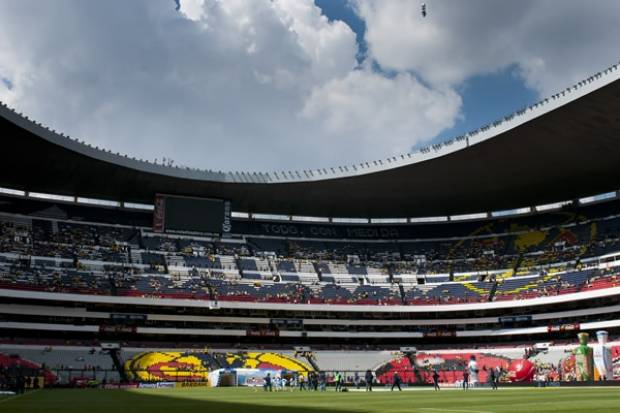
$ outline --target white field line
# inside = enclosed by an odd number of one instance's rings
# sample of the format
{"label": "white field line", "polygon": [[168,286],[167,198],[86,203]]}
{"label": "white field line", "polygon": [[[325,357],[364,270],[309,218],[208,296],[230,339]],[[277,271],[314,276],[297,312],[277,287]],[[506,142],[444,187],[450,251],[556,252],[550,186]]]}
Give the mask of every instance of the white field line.
{"label": "white field line", "polygon": [[0,401],[0,403],[3,403],[14,400],[18,398],[22,397],[26,395],[32,394],[37,392],[41,390],[39,389],[35,390],[33,390],[25,393],[9,397]]}

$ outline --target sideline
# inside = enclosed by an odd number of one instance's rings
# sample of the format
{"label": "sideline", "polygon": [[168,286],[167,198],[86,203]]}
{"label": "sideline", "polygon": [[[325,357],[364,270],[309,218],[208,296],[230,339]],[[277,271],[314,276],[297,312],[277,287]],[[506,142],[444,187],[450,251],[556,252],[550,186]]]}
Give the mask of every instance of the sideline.
{"label": "sideline", "polygon": [[32,390],[22,394],[12,396],[2,400],[0,400],[0,404],[3,403],[14,400],[21,397],[39,392],[42,389],[35,389],[37,390]]}

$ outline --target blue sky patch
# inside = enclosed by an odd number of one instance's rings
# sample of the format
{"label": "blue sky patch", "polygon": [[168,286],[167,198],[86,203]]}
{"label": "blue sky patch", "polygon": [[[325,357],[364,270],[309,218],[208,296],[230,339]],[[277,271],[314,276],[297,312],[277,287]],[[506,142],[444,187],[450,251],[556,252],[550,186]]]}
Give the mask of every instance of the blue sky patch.
{"label": "blue sky patch", "polygon": [[316,6],[320,8],[325,16],[331,21],[339,20],[344,22],[353,30],[356,35],[356,39],[358,46],[357,59],[360,64],[365,58],[367,50],[367,45],[364,37],[366,29],[366,24],[357,14],[350,4],[348,0],[315,0]]}
{"label": "blue sky patch", "polygon": [[495,73],[475,76],[465,81],[457,90],[463,101],[462,111],[463,117],[457,122],[453,128],[443,131],[430,143],[437,143],[453,137],[458,136],[500,119],[518,110],[539,100],[537,92],[525,86],[516,66],[511,66]]}
{"label": "blue sky patch", "polygon": [[14,86],[12,82],[8,79],[3,77],[1,79],[2,83],[8,90],[12,90]]}

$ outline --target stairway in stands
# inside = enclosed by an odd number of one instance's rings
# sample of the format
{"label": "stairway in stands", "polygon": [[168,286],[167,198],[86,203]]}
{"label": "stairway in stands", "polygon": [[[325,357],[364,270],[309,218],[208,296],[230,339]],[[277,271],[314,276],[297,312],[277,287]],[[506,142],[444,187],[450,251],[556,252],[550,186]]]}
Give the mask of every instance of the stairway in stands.
{"label": "stairway in stands", "polygon": [[141,231],[135,231],[133,235],[128,239],[128,252],[129,262],[135,264],[142,264],[142,256],[140,251],[141,249]]}
{"label": "stairway in stands", "polygon": [[182,267],[185,265],[185,261],[183,257],[184,256],[176,255],[168,255],[166,258],[167,263],[168,261],[168,266],[175,267]]}
{"label": "stairway in stands", "polygon": [[271,272],[273,279],[277,281],[278,282],[282,282],[282,278],[279,272],[276,264],[272,256],[268,256],[266,257],[269,270]]}
{"label": "stairway in stands", "polygon": [[520,268],[524,261],[524,254],[521,252],[518,257],[513,267],[513,274],[516,276],[518,273],[519,268]]}
{"label": "stairway in stands", "polygon": [[130,262],[134,264],[141,264],[143,263],[142,259],[142,255],[138,248],[134,248],[133,246],[130,246],[129,254],[130,258]]}
{"label": "stairway in stands", "polygon": [[319,268],[317,262],[312,262],[313,267],[318,277],[319,281],[323,281],[322,272]]}
{"label": "stairway in stands", "polygon": [[489,302],[493,301],[494,299],[495,294],[497,290],[498,285],[497,281],[494,281],[492,286],[489,292],[488,299]]}
{"label": "stairway in stands", "polygon": [[222,268],[222,269],[229,270],[236,269],[239,273],[239,275],[241,275],[239,271],[240,268],[237,263],[238,260],[231,256],[227,256],[219,255],[217,256],[221,264]]}
{"label": "stairway in stands", "polygon": [[234,264],[236,267],[241,278],[243,278],[243,267],[241,259],[242,258],[236,257],[234,259]]}
{"label": "stairway in stands", "polygon": [[111,349],[106,351],[110,356],[112,358],[113,364],[119,375],[121,383],[126,383],[129,381],[124,366],[124,362],[120,354],[120,349]]}
{"label": "stairway in stands", "polygon": [[398,284],[401,300],[404,306],[405,305],[407,304],[406,301],[405,291],[403,286],[402,284]]}
{"label": "stairway in stands", "polygon": [[[389,282],[392,283],[394,282],[394,264],[389,264],[387,267],[388,274],[389,278]],[[402,286],[401,287],[402,289]]]}

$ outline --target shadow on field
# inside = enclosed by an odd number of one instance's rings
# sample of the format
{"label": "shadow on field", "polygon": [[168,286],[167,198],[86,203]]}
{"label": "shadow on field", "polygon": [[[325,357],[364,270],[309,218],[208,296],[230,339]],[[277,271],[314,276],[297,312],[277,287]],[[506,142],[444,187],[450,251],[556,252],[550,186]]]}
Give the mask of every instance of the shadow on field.
{"label": "shadow on field", "polygon": [[[71,390],[54,389],[31,392],[25,395],[0,402],[0,413],[48,413],[52,412],[65,413],[209,413],[326,413],[338,411],[349,413],[362,413],[361,411],[348,409],[342,410],[334,406],[312,406],[313,400],[306,397],[299,399],[295,397],[277,397],[271,398],[271,394],[264,394],[260,392],[218,393],[215,388],[202,391],[179,392],[173,395],[161,393],[157,390],[149,391],[103,390]],[[297,402],[306,406],[295,405]]]}
{"label": "shadow on field", "polygon": [[[170,413],[174,412],[191,413],[197,412],[204,413],[319,413],[341,412],[345,413],[363,413],[363,412],[349,409],[341,410],[332,406],[308,406],[313,400],[299,400],[295,397],[285,400],[286,404],[281,400],[270,399],[270,393],[241,392],[235,395],[235,399],[219,400],[215,397],[207,399],[185,398],[183,394],[175,395],[148,395],[131,393],[135,399],[131,403],[140,406],[154,401],[160,404],[168,406],[162,412]],[[152,410],[131,410],[132,413],[152,413]],[[259,395],[260,400],[252,401]],[[302,402],[305,406],[294,405]],[[143,400],[150,397],[150,401]],[[300,395],[296,392],[295,396]]]}

